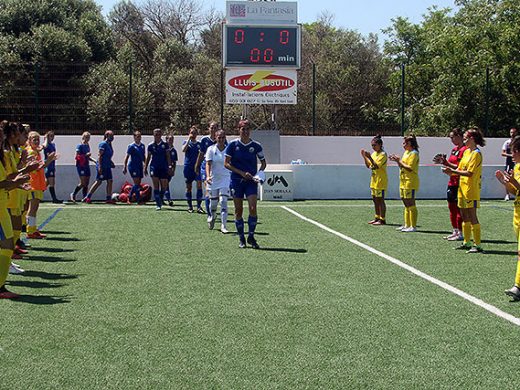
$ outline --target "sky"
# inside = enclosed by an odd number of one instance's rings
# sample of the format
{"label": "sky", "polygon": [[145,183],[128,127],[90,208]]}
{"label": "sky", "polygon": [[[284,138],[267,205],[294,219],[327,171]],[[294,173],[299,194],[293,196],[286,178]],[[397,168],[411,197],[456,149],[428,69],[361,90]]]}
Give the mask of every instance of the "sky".
{"label": "sky", "polygon": [[[441,8],[447,8],[455,9],[454,0],[354,0],[299,0],[298,5],[298,18],[300,23],[305,23],[317,20],[320,14],[326,11],[334,16],[333,26],[356,30],[362,34],[376,33],[382,37],[381,30],[391,26],[391,19],[400,16],[407,17],[413,22],[417,23],[421,21],[428,8],[435,5]],[[202,0],[206,7],[213,7],[221,12],[225,12],[225,0]],[[101,7],[105,16],[119,0],[95,0]],[[140,0],[134,0],[137,4]]]}

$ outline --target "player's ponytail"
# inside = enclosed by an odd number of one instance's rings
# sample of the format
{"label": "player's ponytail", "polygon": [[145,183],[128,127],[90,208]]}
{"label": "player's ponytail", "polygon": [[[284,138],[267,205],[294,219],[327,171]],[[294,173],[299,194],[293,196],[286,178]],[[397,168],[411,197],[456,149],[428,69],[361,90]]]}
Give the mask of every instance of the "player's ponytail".
{"label": "player's ponytail", "polygon": [[475,127],[467,130],[467,136],[473,138],[476,144],[477,145],[481,146],[485,146],[486,143],[482,132],[479,128]]}
{"label": "player's ponytail", "polygon": [[374,136],[371,142],[377,144],[381,146],[382,149],[383,145],[383,143],[382,136],[380,134],[376,134],[378,135]]}

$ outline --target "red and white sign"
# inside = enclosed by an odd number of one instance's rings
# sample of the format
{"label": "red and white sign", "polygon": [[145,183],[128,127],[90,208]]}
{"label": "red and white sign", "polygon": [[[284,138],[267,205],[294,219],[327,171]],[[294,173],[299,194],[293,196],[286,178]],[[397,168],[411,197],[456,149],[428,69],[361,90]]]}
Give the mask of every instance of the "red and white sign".
{"label": "red and white sign", "polygon": [[296,70],[276,70],[272,69],[268,70],[240,69],[226,70],[226,104],[275,104],[279,105],[292,104],[297,104],[297,74]]}

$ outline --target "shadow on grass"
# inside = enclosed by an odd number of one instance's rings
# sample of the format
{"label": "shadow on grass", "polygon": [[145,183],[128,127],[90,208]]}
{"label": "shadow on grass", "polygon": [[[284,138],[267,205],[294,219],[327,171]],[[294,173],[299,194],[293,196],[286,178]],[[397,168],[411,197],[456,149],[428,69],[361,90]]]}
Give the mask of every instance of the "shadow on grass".
{"label": "shadow on grass", "polygon": [[57,280],[64,279],[62,280],[71,279],[76,279],[80,276],[76,274],[73,274],[50,273],[42,271],[28,271],[26,270],[23,275],[23,276],[30,277],[38,277],[42,279],[53,280]]}
{"label": "shadow on grass", "polygon": [[505,255],[503,256],[517,256],[518,254],[519,253],[515,251],[511,251],[493,250],[489,250],[484,248],[484,254]]}
{"label": "shadow on grass", "polygon": [[441,231],[427,230],[421,230],[419,226],[418,233],[433,234],[446,235],[452,234],[450,232],[445,230]]}
{"label": "shadow on grass", "polygon": [[54,231],[45,229],[44,232],[46,234],[63,235],[68,235],[72,234],[71,232],[61,231]]}
{"label": "shadow on grass", "polygon": [[44,239],[47,241],[53,241],[70,242],[76,242],[81,241],[80,239],[73,237],[48,237]]}
{"label": "shadow on grass", "polygon": [[17,299],[11,301],[17,302],[33,304],[38,305],[51,305],[67,303],[71,302],[69,295],[65,296],[29,295],[23,294]]}
{"label": "shadow on grass", "polygon": [[261,248],[257,250],[264,251],[279,252],[296,253],[306,253],[309,252],[305,249],[301,249],[285,248],[277,248],[261,247]]}
{"label": "shadow on grass", "polygon": [[32,288],[36,288],[40,289],[47,288],[57,288],[65,286],[65,284],[57,283],[51,283],[38,281],[18,280],[10,280],[6,282],[6,283],[11,286],[23,287]]}
{"label": "shadow on grass", "polygon": [[32,251],[36,251],[41,252],[39,251],[46,252],[54,253],[65,252],[73,252],[76,250],[72,249],[57,248],[39,247],[31,247],[30,249],[31,253]]}
{"label": "shadow on grass", "polygon": [[483,240],[480,242],[484,243],[499,244],[514,244],[517,243],[513,241],[501,240]]}
{"label": "shadow on grass", "polygon": [[73,262],[77,260],[73,259],[67,259],[59,257],[43,256],[31,256],[24,260],[31,261],[37,261],[53,263],[58,262]]}

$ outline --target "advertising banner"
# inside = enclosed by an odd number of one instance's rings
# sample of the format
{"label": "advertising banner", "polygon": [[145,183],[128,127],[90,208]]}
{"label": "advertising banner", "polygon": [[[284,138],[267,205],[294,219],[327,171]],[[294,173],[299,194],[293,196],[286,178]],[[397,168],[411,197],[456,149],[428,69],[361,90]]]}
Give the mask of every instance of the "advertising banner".
{"label": "advertising banner", "polygon": [[273,104],[280,105],[297,104],[297,74],[296,70],[277,70],[231,69],[226,71],[226,104]]}
{"label": "advertising banner", "polygon": [[241,24],[245,23],[260,24],[297,24],[297,2],[287,2],[273,1],[269,2],[263,1],[227,1],[226,6],[226,22],[230,24]]}
{"label": "advertising banner", "polygon": [[276,171],[265,171],[266,179],[261,187],[261,200],[280,201],[294,201],[294,191],[293,172],[288,170],[280,170]]}

